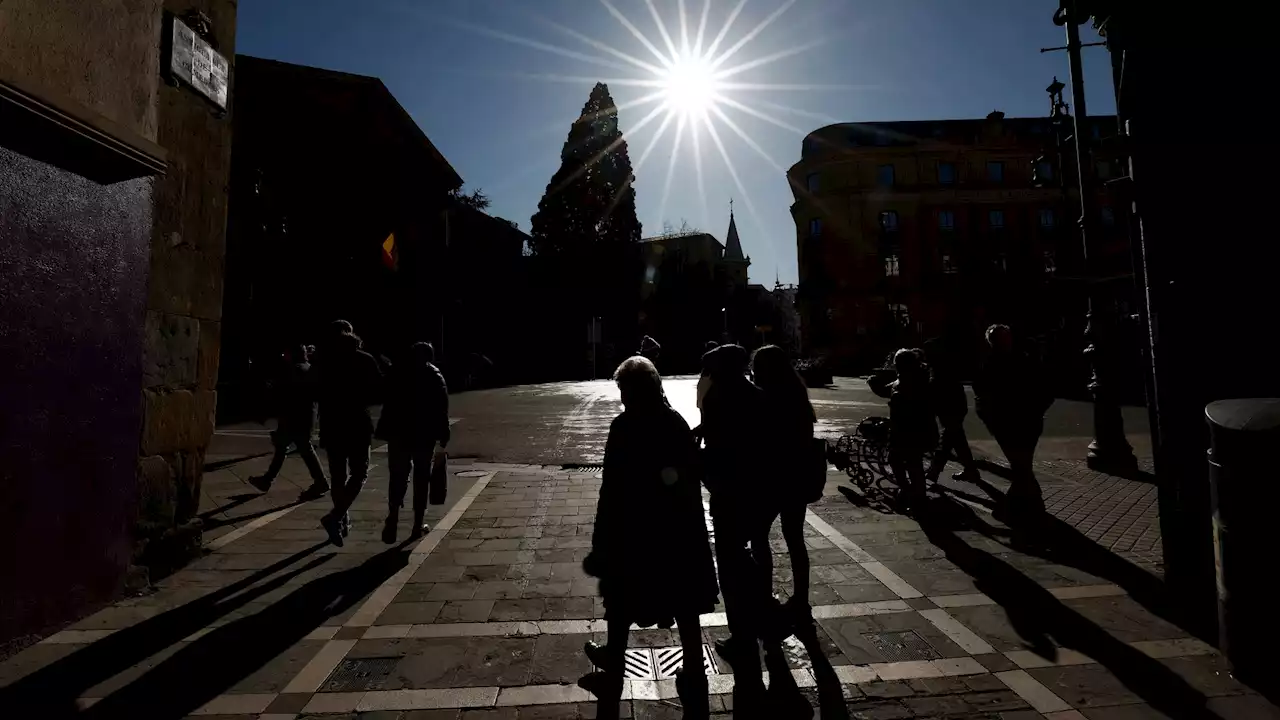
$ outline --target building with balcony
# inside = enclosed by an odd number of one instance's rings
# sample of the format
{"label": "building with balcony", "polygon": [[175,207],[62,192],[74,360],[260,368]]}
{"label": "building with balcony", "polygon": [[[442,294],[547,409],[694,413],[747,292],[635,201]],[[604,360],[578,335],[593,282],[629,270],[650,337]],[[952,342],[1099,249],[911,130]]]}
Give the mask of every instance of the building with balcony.
{"label": "building with balcony", "polygon": [[[1078,334],[1084,317],[1081,243],[1074,228],[1080,212],[1072,168],[1070,138],[1064,140],[1048,118],[1008,118],[995,111],[984,119],[836,124],[813,131],[804,140],[801,159],[788,172],[795,199],[791,209],[796,226],[800,284],[797,296],[803,354],[826,357],[838,372],[857,372],[876,366],[894,349],[945,336],[970,361],[977,358],[982,329],[1000,321],[1042,344],[1042,354],[1060,359],[1065,373],[1079,372]],[[1128,237],[1101,181],[1097,238],[1090,239],[1096,267],[1113,274],[1129,273]],[[1091,118],[1091,130],[1099,138],[1114,134],[1115,117]],[[1100,155],[1093,169],[1103,181],[1117,173]]]}

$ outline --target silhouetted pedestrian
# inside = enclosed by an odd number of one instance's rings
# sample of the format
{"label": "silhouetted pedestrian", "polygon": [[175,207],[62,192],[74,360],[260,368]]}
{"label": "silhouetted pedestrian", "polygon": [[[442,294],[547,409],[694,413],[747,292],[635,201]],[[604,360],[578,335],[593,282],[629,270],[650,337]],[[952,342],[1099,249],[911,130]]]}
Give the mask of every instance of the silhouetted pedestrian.
{"label": "silhouetted pedestrian", "polygon": [[1043,431],[1044,415],[1053,400],[1035,362],[1026,354],[1015,348],[1012,331],[1006,325],[992,325],[985,333],[991,352],[974,383],[976,412],[999,445],[1010,465],[1012,484],[1000,512],[1012,511],[1014,515],[1025,513],[1036,514],[1044,510],[1041,491],[1032,466],[1036,446]]}
{"label": "silhouetted pedestrian", "polygon": [[757,562],[749,547],[752,540],[763,537],[778,514],[778,505],[767,496],[767,469],[761,466],[761,450],[767,443],[763,392],[746,378],[749,358],[742,346],[724,345],[703,357],[711,382],[701,409],[701,432],[705,442],[704,461],[706,485],[711,495],[710,508],[714,526],[716,555],[731,638],[716,644],[718,649],[734,669],[736,687],[749,696],[763,692],[763,677],[759,660],[759,641],[770,635],[779,615],[772,593],[771,571]]}
{"label": "silhouetted pedestrian", "polygon": [[660,344],[651,336],[645,335],[642,339],[640,349],[637,355],[644,357],[652,362],[656,365],[660,354],[661,348]]}
{"label": "silhouetted pedestrian", "polygon": [[433,462],[438,462],[450,437],[448,413],[448,390],[444,376],[434,364],[434,349],[430,343],[418,342],[411,346],[407,357],[392,366],[389,391],[378,423],[377,436],[387,441],[390,470],[389,510],[381,538],[388,544],[396,543],[398,518],[407,490],[411,470],[413,478],[413,514],[412,537],[416,538],[430,530],[424,521],[430,490]]}
{"label": "silhouetted pedestrian", "polygon": [[[789,553],[793,577],[793,592],[785,606],[792,621],[802,621],[810,617],[809,592],[809,559],[803,531],[807,502],[804,497],[805,485],[799,476],[808,453],[812,452],[816,415],[808,396],[807,388],[783,349],[772,344],[756,349],[752,357],[751,368],[755,383],[763,392],[767,430],[767,451],[770,456],[766,463],[771,475],[769,491],[779,502],[781,530]],[[757,561],[772,574],[773,559],[766,526],[764,534],[752,540],[751,546]]]}
{"label": "silhouetted pedestrian", "polygon": [[267,492],[281,469],[291,446],[295,446],[311,475],[314,484],[303,493],[309,497],[322,497],[329,487],[311,440],[315,416],[315,385],[306,347],[298,344],[287,352],[281,374],[275,384],[277,427],[272,436],[274,455],[269,467],[263,475],[250,478],[249,483],[262,492]]}
{"label": "silhouetted pedestrian", "polygon": [[589,642],[584,649],[589,659],[606,674],[608,687],[601,689],[601,712],[617,713],[623,677],[624,657],[631,625],[668,627],[678,624],[686,670],[678,674],[675,682],[684,700],[685,718],[707,717],[708,691],[703,661],[699,615],[714,611],[718,591],[702,506],[698,450],[685,420],[664,402],[660,375],[650,360],[634,356],[621,364],[614,375],[625,409],[611,424],[605,452],[603,476],[590,552],[583,569],[600,580],[599,590],[605,606],[608,634],[607,646]]}
{"label": "silhouetted pedestrian", "polygon": [[[703,401],[710,384],[710,377],[707,369],[704,363],[696,388],[696,403],[699,410],[701,410]],[[704,347],[704,357],[719,346],[715,341],[708,341]]]}
{"label": "silhouetted pedestrian", "polygon": [[924,499],[926,478],[923,463],[924,454],[935,449],[938,443],[938,431],[930,391],[927,365],[923,362],[923,351],[904,348],[895,353],[892,360],[897,379],[890,381],[882,374],[873,376],[868,382],[873,392],[889,400],[889,460],[897,482],[904,491],[902,499],[905,509],[911,509]]}
{"label": "silhouetted pedestrian", "polygon": [[347,513],[367,478],[371,445],[374,428],[368,407],[378,400],[381,389],[382,375],[376,360],[361,349],[361,340],[353,334],[343,334],[336,337],[324,351],[324,361],[319,375],[320,393],[321,442],[328,455],[332,484],[333,511],[320,521],[334,545],[341,546],[350,529]]}
{"label": "silhouetted pedestrian", "polygon": [[956,366],[955,358],[949,347],[941,342],[926,343],[925,352],[931,372],[930,384],[934,410],[942,429],[941,443],[935,454],[928,470],[928,477],[936,481],[944,470],[950,455],[954,450],[957,461],[962,465],[962,471],[953,475],[953,479],[974,482],[980,477],[964,428],[963,423],[968,411],[968,400]]}

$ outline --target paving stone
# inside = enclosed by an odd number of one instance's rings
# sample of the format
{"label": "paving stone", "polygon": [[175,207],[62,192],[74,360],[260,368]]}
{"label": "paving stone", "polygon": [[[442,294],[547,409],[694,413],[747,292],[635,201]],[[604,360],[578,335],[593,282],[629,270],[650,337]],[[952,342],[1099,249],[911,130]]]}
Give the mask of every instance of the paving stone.
{"label": "paving stone", "polygon": [[1000,691],[1004,690],[1008,687],[996,677],[990,674],[977,675],[967,676],[962,679],[966,687],[973,691]]}
{"label": "paving stone", "polygon": [[445,602],[434,620],[435,624],[456,623],[472,623],[485,622],[491,614],[495,603],[495,600],[457,600]]}
{"label": "paving stone", "polygon": [[489,619],[492,622],[525,621],[535,621],[543,619],[547,601],[542,599],[525,599],[511,600],[495,600]]}
{"label": "paving stone", "polygon": [[508,707],[504,708],[496,708],[474,709],[463,710],[459,716],[459,720],[519,720],[518,716],[519,710],[513,707]]}
{"label": "paving stone", "polygon": [[1208,699],[1208,709],[1223,718],[1246,720],[1280,720],[1280,708],[1257,695],[1217,697]]}
{"label": "paving stone", "polygon": [[432,601],[430,602],[395,602],[387,606],[386,610],[375,621],[374,625],[401,625],[424,624],[435,622],[445,604],[441,601]]}
{"label": "paving stone", "polygon": [[1227,659],[1219,655],[1201,656],[1163,659],[1159,662],[1185,680],[1196,691],[1207,697],[1248,694],[1251,690],[1231,676]]}
{"label": "paving stone", "polygon": [[[1081,713],[1089,720],[1172,720],[1171,716],[1161,712],[1145,704],[1129,704],[1125,705],[1090,708],[1086,709]],[[1234,715],[1224,715],[1220,717],[1229,720],[1243,719],[1248,716]]]}
{"label": "paving stone", "polygon": [[545,607],[542,619],[551,620],[578,619],[594,619],[596,615],[596,607],[595,598],[587,597],[554,597],[543,600]]}
{"label": "paving stone", "polygon": [[1137,695],[1107,669],[1099,665],[1081,665],[1076,666],[1041,668],[1027,671],[1030,675],[1071,706],[1081,708],[1142,702],[1143,698]]}
{"label": "paving stone", "polygon": [[[965,682],[966,678],[954,677],[945,677],[941,678],[919,678],[906,681],[907,685],[916,693],[930,695],[956,694],[968,692],[971,688]],[[1003,684],[1000,684],[1000,689],[1004,688]]]}
{"label": "paving stone", "polygon": [[902,699],[903,705],[916,716],[926,717],[954,715],[966,713],[971,709],[962,697],[954,695],[941,696],[909,697]]}
{"label": "paving stone", "polygon": [[531,680],[533,684],[575,683],[583,676],[592,672],[594,668],[583,652],[583,645],[592,638],[587,634],[571,634],[569,635],[543,635],[536,638],[533,651],[533,669]]}
{"label": "paving stone", "polygon": [[914,713],[908,709],[902,703],[894,701],[867,701],[863,702],[849,703],[847,707],[851,720],[906,720],[914,717]]}
{"label": "paving stone", "polygon": [[838,594],[843,602],[850,603],[881,601],[898,599],[897,594],[872,578],[871,582],[852,584],[840,584],[831,586],[832,590]]}
{"label": "paving stone", "polygon": [[477,582],[440,582],[435,584],[427,596],[428,600],[435,601],[450,601],[469,600],[473,598],[478,586]]}

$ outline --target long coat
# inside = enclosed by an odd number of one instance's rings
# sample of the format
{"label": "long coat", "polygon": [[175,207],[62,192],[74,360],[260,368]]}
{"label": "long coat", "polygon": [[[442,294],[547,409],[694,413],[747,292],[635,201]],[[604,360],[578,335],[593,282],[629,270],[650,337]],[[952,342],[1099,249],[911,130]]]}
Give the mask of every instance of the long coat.
{"label": "long coat", "polygon": [[600,579],[600,592],[608,614],[616,613],[640,626],[659,625],[669,627],[676,617],[712,613],[717,601],[718,589],[702,504],[697,449],[688,426],[681,416],[663,403],[648,407],[627,409],[613,421],[606,446],[603,477],[587,571]]}
{"label": "long coat", "polygon": [[377,429],[377,437],[392,442],[408,442],[416,444],[448,443],[450,432],[448,415],[449,399],[446,381],[440,370],[433,363],[405,360],[393,366],[390,375],[390,391],[383,406]]}
{"label": "long coat", "polygon": [[359,340],[352,336],[341,336],[324,355],[324,361],[319,370],[319,403],[322,447],[337,447],[350,444],[369,444],[374,430],[369,408],[379,400],[381,394],[382,374],[377,362],[372,356],[359,348]]}

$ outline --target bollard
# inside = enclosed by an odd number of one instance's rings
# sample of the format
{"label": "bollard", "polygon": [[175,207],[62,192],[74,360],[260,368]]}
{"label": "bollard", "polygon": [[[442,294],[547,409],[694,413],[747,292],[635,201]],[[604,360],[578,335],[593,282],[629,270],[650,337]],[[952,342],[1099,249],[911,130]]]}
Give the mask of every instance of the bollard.
{"label": "bollard", "polygon": [[1276,649],[1280,644],[1280,625],[1274,616],[1274,547],[1276,534],[1272,526],[1280,509],[1280,485],[1277,481],[1277,460],[1280,456],[1280,398],[1220,400],[1206,405],[1205,415],[1210,428],[1209,461],[1217,589],[1219,647],[1227,657],[1233,673],[1243,681],[1261,687],[1277,678]]}

